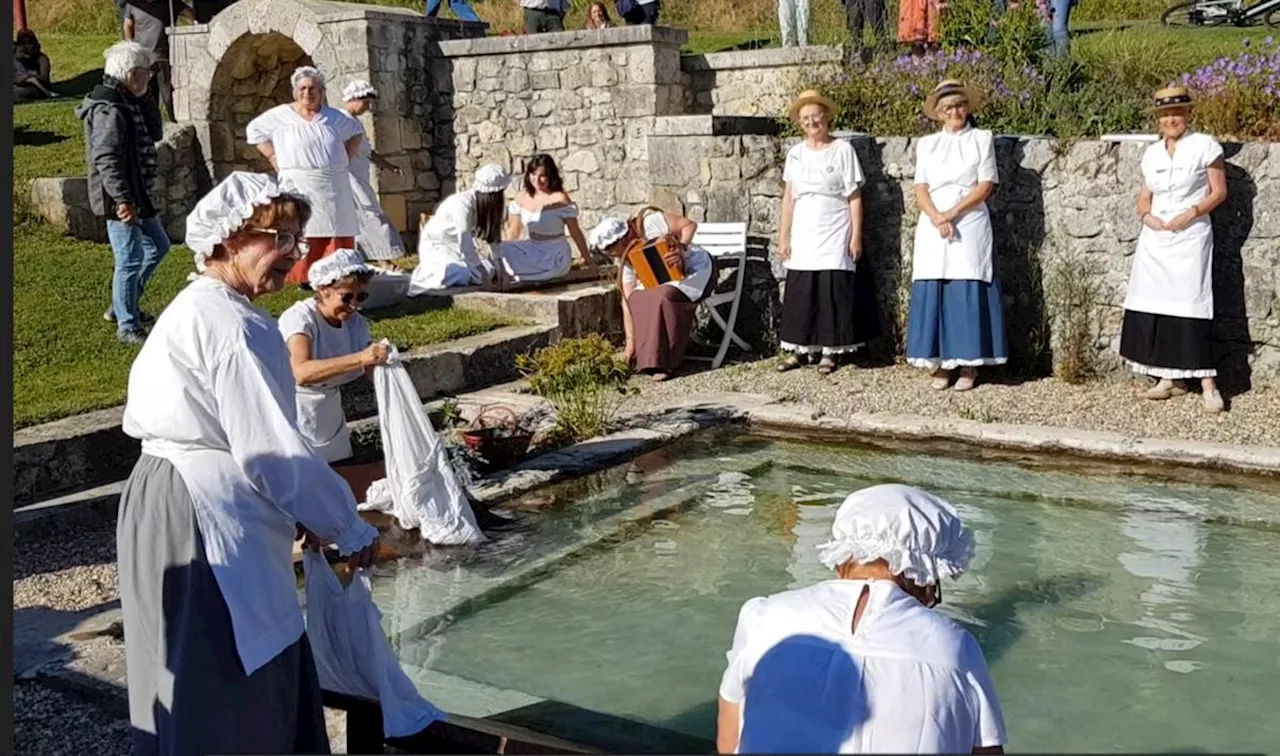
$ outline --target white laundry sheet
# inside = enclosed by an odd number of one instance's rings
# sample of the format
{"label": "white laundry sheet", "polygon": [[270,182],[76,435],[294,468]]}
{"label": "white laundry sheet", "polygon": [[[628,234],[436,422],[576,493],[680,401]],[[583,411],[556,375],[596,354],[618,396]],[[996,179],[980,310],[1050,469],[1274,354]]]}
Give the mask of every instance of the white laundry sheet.
{"label": "white laundry sheet", "polygon": [[386,473],[386,477],[370,485],[361,511],[373,510],[394,516],[404,530],[418,528],[423,538],[435,545],[456,545],[482,542],[487,540],[478,526],[472,509],[450,463],[445,445],[436,435],[424,407],[396,349],[384,341],[392,351],[388,365],[375,368],[373,378],[376,394]]}
{"label": "white laundry sheet", "polygon": [[405,737],[419,733],[433,722],[446,719],[446,715],[421,696],[401,667],[382,629],[381,614],[372,601],[368,578],[362,570],[356,573],[348,587],[344,587],[321,553],[307,550],[303,555],[306,599],[306,628],[322,689],[378,700],[382,711],[384,736]]}

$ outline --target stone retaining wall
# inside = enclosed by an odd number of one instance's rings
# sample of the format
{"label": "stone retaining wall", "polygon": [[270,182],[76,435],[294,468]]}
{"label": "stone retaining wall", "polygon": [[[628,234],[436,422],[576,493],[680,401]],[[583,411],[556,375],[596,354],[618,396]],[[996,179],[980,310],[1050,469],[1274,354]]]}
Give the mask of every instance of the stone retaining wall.
{"label": "stone retaining wall", "polygon": [[[1086,317],[1095,366],[1103,370],[1118,368],[1117,349],[1122,302],[1140,226],[1134,209],[1140,181],[1139,160],[1146,143],[1085,141],[1065,144],[1048,138],[997,138],[1000,186],[991,203],[997,243],[996,268],[1006,302],[1014,368],[1030,374],[1043,374],[1066,326],[1064,297],[1096,297],[1096,305],[1076,308],[1072,317]],[[1230,199],[1212,215],[1215,229],[1215,334],[1219,350],[1219,366],[1233,380],[1280,381],[1280,305],[1277,301],[1280,250],[1280,144],[1226,144]],[[736,133],[732,120],[707,118],[701,133],[691,125],[695,119],[660,119],[649,145],[651,192],[665,207],[705,221],[748,221],[751,233],[776,244],[782,188],[779,164],[793,140],[764,135]],[[869,264],[875,274],[884,322],[900,343],[909,295],[912,242],[918,212],[912,196],[915,151],[913,138],[851,136],[868,181],[864,191],[864,235]],[[774,260],[775,276],[783,278],[783,270]]]}
{"label": "stone retaining wall", "polygon": [[685,113],[717,115],[782,117],[786,107],[806,83],[825,78],[840,71],[842,59],[841,48],[833,46],[813,46],[809,47],[738,51],[686,56],[681,61],[685,91]]}

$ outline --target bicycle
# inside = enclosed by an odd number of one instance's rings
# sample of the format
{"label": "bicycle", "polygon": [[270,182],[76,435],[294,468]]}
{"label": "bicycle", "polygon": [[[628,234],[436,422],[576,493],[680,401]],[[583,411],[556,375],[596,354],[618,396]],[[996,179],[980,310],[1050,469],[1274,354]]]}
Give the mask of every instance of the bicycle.
{"label": "bicycle", "polygon": [[1245,0],[1194,0],[1169,7],[1161,16],[1161,25],[1179,27],[1214,27],[1228,25],[1239,27],[1248,27],[1263,21],[1270,27],[1280,28],[1280,0],[1263,0],[1251,6],[1246,6]]}

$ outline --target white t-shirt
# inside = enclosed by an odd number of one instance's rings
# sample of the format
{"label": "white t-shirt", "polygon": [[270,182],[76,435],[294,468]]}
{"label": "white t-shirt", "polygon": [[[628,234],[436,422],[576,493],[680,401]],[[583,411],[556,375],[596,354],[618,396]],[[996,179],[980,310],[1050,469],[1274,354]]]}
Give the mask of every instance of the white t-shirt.
{"label": "white t-shirt", "polygon": [[[973,748],[1006,744],[1002,711],[977,640],[941,613],[927,608],[889,581],[830,580],[808,587],[750,600],[742,607],[719,693],[722,699],[740,705],[740,746],[756,752],[789,753],[828,734],[821,752],[860,753],[970,753]],[[856,631],[851,631],[853,615],[863,586],[869,586],[869,599]]]}
{"label": "white t-shirt", "polygon": [[849,208],[849,198],[858,191],[865,179],[855,152],[849,141],[835,140],[823,149],[814,149],[802,142],[793,146],[787,153],[783,174],[784,181],[790,185],[794,203],[791,230],[791,257],[784,265],[790,270],[854,270],[854,263],[848,252],[852,224]]}
{"label": "white t-shirt", "polygon": [[[342,408],[340,387],[361,377],[363,370],[353,370],[317,384],[296,387],[298,429],[327,461],[333,462],[348,458],[352,455],[345,414]],[[314,297],[296,303],[281,314],[277,325],[286,343],[292,336],[302,334],[311,340],[311,359],[322,360],[351,355],[368,347],[373,341],[367,321],[359,312],[337,327],[329,324],[320,313]]]}

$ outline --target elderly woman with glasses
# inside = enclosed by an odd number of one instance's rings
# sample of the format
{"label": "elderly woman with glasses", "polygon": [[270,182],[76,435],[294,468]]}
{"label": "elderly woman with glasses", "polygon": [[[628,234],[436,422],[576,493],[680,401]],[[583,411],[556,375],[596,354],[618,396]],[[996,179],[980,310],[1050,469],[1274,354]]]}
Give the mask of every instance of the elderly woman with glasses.
{"label": "elderly woman with glasses", "polygon": [[353,568],[372,566],[378,548],[377,531],[359,517],[351,491],[298,430],[290,357],[275,323],[252,300],[282,288],[298,254],[297,238],[312,212],[305,198],[285,192],[271,175],[235,172],[199,201],[187,219],[186,238],[201,274],[164,309],[131,369],[123,430],[141,442],[142,454],[121,495],[117,540],[131,720],[137,753],[328,753],[318,676],[299,607],[292,555],[295,538],[334,543]]}
{"label": "elderly woman with glasses", "polygon": [[941,602],[941,580],[960,576],[973,556],[973,538],[950,504],[922,490],[897,484],[873,486],[850,495],[836,513],[831,540],[818,548],[821,562],[835,572],[835,578],[811,586],[750,600],[742,607],[720,690],[717,748],[722,753],[1002,753],[1006,737],[1002,712],[983,653],[973,636],[934,608]]}
{"label": "elderly woman with glasses", "polygon": [[355,250],[342,250],[313,264],[309,272],[309,282],[316,295],[296,303],[279,316],[279,329],[288,349],[293,375],[297,385],[296,395],[298,428],[319,454],[332,464],[352,457],[352,448],[341,398],[341,387],[371,372],[375,366],[386,364],[389,352],[385,345],[373,342],[368,322],[358,311],[368,296],[367,285],[375,273]]}
{"label": "elderly woman with glasses", "polygon": [[294,101],[274,107],[250,121],[246,128],[247,140],[270,161],[281,181],[287,181],[309,200],[313,211],[305,232],[307,247],[306,257],[290,272],[289,282],[306,285],[308,268],[316,261],[341,249],[354,249],[361,226],[350,176],[351,161],[357,157],[364,139],[364,130],[360,123],[337,109],[325,105],[326,80],[316,68],[305,66],[295,70],[291,77]]}

